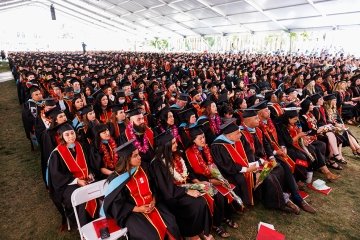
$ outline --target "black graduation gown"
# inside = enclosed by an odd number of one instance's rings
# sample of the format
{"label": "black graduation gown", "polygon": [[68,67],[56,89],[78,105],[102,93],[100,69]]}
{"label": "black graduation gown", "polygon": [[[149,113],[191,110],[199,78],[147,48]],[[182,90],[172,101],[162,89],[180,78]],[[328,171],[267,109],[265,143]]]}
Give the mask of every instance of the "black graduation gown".
{"label": "black graduation gown", "polygon": [[24,128],[26,135],[27,138],[30,139],[30,133],[34,134],[34,131],[35,121],[37,117],[37,116],[40,112],[40,107],[37,106],[34,102],[30,101],[29,101],[25,103],[24,103],[22,111],[22,120]]}
{"label": "black graduation gown", "polygon": [[156,159],[151,162],[151,173],[153,176],[158,195],[158,201],[163,201],[176,218],[180,231],[183,237],[189,237],[198,235],[204,232],[205,236],[209,234],[211,225],[211,215],[207,205],[206,200],[202,197],[195,198],[187,195],[184,187],[178,186],[173,182],[173,178],[161,159]]}
{"label": "black graduation gown", "polygon": [[[284,190],[285,173],[282,165],[279,163],[270,173],[256,190],[255,192],[257,197],[260,198],[265,207],[270,208],[281,209],[285,206],[285,202],[283,194]],[[251,133],[254,140],[255,153],[250,146],[244,135],[242,135],[241,140],[243,144],[245,152],[249,162],[259,161],[260,158],[266,158],[266,156],[273,156],[273,150],[270,144],[266,139],[264,135],[262,143],[255,133]]]}
{"label": "black graduation gown", "polygon": [[[48,162],[48,172],[49,170],[48,179],[48,184],[50,196],[54,202],[55,206],[62,203],[64,206],[68,216],[69,216],[73,223],[75,223],[74,215],[72,214],[73,210],[71,200],[71,196],[73,192],[81,186],[76,184],[70,185],[69,184],[74,181],[75,177],[68,169],[64,161],[58,152],[59,151],[54,151],[51,155]],[[77,207],[80,224],[81,226],[87,223],[90,219],[89,215],[85,209],[85,203]],[[74,157],[76,157],[76,152],[71,151]],[[90,174],[91,170],[88,164],[88,170]]]}
{"label": "black graduation gown", "polygon": [[205,135],[206,143],[209,145],[211,145],[217,136],[211,129],[210,124],[208,117],[202,117],[198,119],[197,124],[198,125],[203,126],[201,127]]}
{"label": "black graduation gown", "polygon": [[[150,222],[146,218],[142,213],[132,212],[136,204],[130,193],[129,189],[126,187],[126,183],[131,179],[129,178],[125,181],[107,196],[104,200],[103,206],[106,217],[114,218],[119,226],[123,228],[127,226],[128,230],[129,238],[132,239],[151,240],[158,239],[158,234],[156,230]],[[155,197],[156,201],[156,207],[165,223],[169,232],[177,239],[181,239],[180,233],[177,225],[175,217],[171,214],[165,205],[157,199],[156,195],[152,187],[153,185],[150,176],[144,168],[144,170],[150,182],[149,185]],[[117,176],[111,176],[108,180],[110,182]]]}
{"label": "black graduation gown", "polygon": [[242,170],[242,165],[236,164],[226,149],[222,144],[229,144],[225,141],[220,139],[216,139],[211,146],[211,152],[215,163],[219,169],[221,173],[228,181],[236,186],[234,190],[237,195],[242,199],[245,204],[249,205],[253,204],[248,193],[246,180],[244,176],[240,171]]}
{"label": "black graduation gown", "polygon": [[56,148],[57,144],[55,137],[56,133],[56,130],[51,129],[47,129],[39,136],[41,136],[40,143],[41,149],[40,147],[41,153],[41,167],[43,179],[46,184],[46,173],[47,163],[52,151]]}
{"label": "black graduation gown", "polygon": [[107,125],[110,132],[110,134],[116,142],[119,147],[120,145],[120,138],[121,134],[123,134],[125,132],[126,126],[124,122],[120,123],[117,123],[119,128],[120,136],[118,137],[115,136],[115,127],[113,123],[109,122],[108,121]]}
{"label": "black graduation gown", "polygon": [[[96,144],[92,144],[90,147],[90,151],[89,164],[94,171],[95,177],[99,180],[105,179],[109,176],[103,174],[101,171],[101,168],[105,168],[105,164],[103,160],[103,155],[95,145]],[[109,152],[109,144],[106,144],[106,146]],[[114,172],[114,169],[110,169],[108,167],[106,168]]]}

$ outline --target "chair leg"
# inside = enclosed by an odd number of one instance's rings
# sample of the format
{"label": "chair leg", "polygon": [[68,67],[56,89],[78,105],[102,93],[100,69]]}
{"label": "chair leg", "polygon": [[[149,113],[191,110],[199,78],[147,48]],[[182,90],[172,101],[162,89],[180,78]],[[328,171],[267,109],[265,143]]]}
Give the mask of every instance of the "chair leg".
{"label": "chair leg", "polygon": [[69,232],[71,231],[70,222],[68,217],[66,215],[67,228]]}

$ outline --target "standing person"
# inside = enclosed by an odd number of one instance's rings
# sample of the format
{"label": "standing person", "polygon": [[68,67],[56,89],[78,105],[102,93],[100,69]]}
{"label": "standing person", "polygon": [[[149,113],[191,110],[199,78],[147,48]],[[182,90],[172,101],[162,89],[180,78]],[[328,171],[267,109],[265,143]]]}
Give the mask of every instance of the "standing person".
{"label": "standing person", "polygon": [[86,46],[87,46],[83,41],[82,44],[83,54],[87,53],[86,52]]}
{"label": "standing person", "polygon": [[189,189],[183,186],[190,179],[188,169],[185,164],[185,162],[181,155],[177,150],[177,141],[170,133],[166,132],[157,137],[156,142],[157,150],[155,159],[151,163],[151,171],[153,175],[155,184],[158,190],[159,196],[159,201],[163,201],[175,216],[182,236],[191,239],[199,239],[199,235],[205,235],[205,239],[214,239],[210,234],[211,222],[211,214],[205,197],[201,197],[201,193],[197,190]]}
{"label": "standing person", "polygon": [[116,165],[114,173],[109,176],[107,181],[108,185],[105,188],[105,195],[102,212],[106,217],[114,218],[117,223],[120,227],[127,227],[130,239],[147,239],[151,240],[158,239],[181,239],[175,218],[168,210],[164,204],[159,201],[155,195],[152,187],[151,180],[146,168],[141,168],[141,158],[138,150],[133,143],[134,139],[122,145],[116,149],[120,159]]}

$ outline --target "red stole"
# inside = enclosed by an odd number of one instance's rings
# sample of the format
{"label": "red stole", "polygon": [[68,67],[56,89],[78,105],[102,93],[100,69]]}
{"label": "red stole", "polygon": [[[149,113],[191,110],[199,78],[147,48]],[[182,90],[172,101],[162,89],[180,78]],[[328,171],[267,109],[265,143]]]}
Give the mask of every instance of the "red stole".
{"label": "red stole", "polygon": [[326,125],[327,123],[325,110],[323,106],[320,106],[319,109],[319,111],[323,120]]}
{"label": "red stole", "polygon": [[[83,150],[81,146],[78,142],[75,142],[76,159],[74,159],[74,158],[67,146],[63,145],[58,145],[57,148],[58,152],[65,163],[69,171],[77,178],[82,180],[86,180],[88,177],[88,169],[85,157]],[[85,208],[93,219],[96,211],[97,205],[96,199],[87,202]]]}
{"label": "red stole", "polygon": [[284,112],[285,111],[281,108],[280,104],[276,103],[275,103],[272,105],[271,106],[275,111],[278,117],[282,116]]}
{"label": "red stole", "polygon": [[[153,196],[150,188],[149,183],[147,176],[140,166],[130,179],[126,185],[129,191],[131,196],[135,202],[138,207],[149,204],[153,201]],[[167,227],[160,214],[156,207],[155,207],[153,211],[149,213],[142,213],[145,217],[153,226],[156,230],[158,234],[160,239],[164,239],[166,235],[167,231]]]}
{"label": "red stole", "polygon": [[[300,128],[299,128],[295,125],[288,125],[288,130],[291,137],[293,138],[301,131]],[[298,143],[298,141],[294,142],[293,140],[293,146],[302,151],[303,151],[303,150]]]}
{"label": "red stole", "polygon": [[[211,175],[210,170],[201,155],[202,154],[196,155],[192,147],[189,147],[185,152],[187,158],[190,165],[196,174],[203,175],[209,179],[212,179]],[[230,193],[228,189],[221,185],[213,185],[218,191],[226,194],[224,194],[228,201],[228,203],[230,203],[234,200]]]}
{"label": "red stole", "polygon": [[[246,126],[242,126],[244,127],[244,130],[242,130],[242,134],[243,134],[247,141],[250,145],[251,150],[255,153],[255,147],[254,140],[252,134],[248,131]],[[261,144],[263,143],[263,135],[261,130],[258,127],[254,129],[256,129],[256,134]]]}
{"label": "red stole", "polygon": [[102,111],[102,113],[100,115],[100,120],[102,123],[106,123],[110,120],[112,112],[111,110],[106,110],[106,112]]}
{"label": "red stole", "polygon": [[[146,137],[151,147],[154,149],[154,136],[153,131],[149,128],[147,126],[144,134],[146,135],[143,137]],[[127,127],[125,130],[125,134],[128,140],[129,140],[133,139],[131,137],[132,134],[130,132],[131,130]]]}
{"label": "red stole", "polygon": [[[236,141],[234,145],[227,143],[221,143],[225,148],[229,154],[231,158],[235,163],[240,165],[243,167],[249,167],[248,160],[245,151],[241,142],[242,141]],[[251,172],[246,172],[244,173],[243,173],[246,180],[248,190],[249,198],[250,196],[251,205],[254,205],[253,198],[253,193],[252,191],[254,186],[254,182],[253,173]]]}
{"label": "red stole", "polygon": [[[278,144],[278,138],[276,130],[274,125],[273,124],[271,119],[267,119],[267,124],[264,124],[261,120],[260,123],[259,128],[261,129],[264,135],[268,140],[275,151],[277,151],[281,148],[280,147]],[[287,154],[286,156],[282,156],[281,159],[285,161],[289,166],[292,172],[293,173],[294,173],[295,167],[295,163]]]}

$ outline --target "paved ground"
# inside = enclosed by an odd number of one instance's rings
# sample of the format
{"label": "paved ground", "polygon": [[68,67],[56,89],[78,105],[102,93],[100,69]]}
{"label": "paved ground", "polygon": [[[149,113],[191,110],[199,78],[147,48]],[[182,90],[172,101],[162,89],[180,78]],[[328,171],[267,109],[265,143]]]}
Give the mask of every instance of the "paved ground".
{"label": "paved ground", "polygon": [[3,82],[8,81],[13,79],[13,75],[12,75],[11,71],[6,72],[0,73],[0,82]]}

